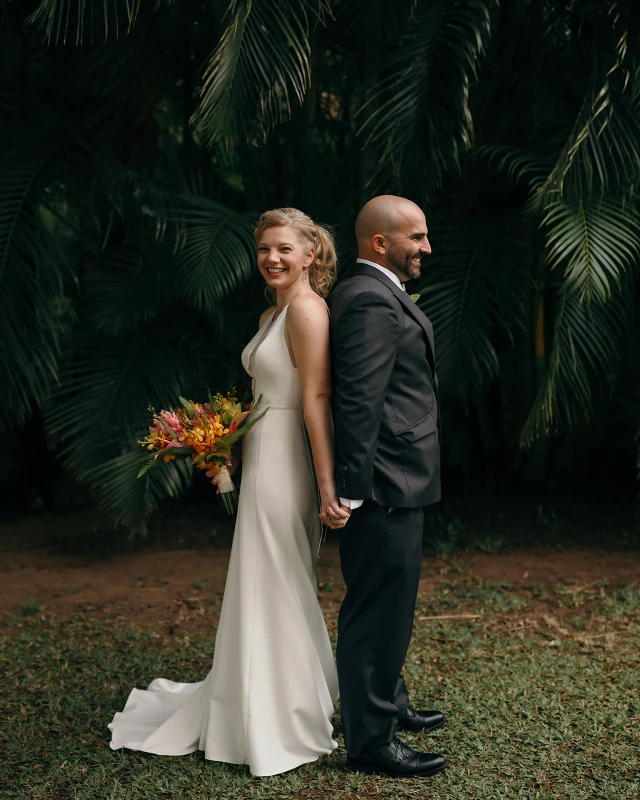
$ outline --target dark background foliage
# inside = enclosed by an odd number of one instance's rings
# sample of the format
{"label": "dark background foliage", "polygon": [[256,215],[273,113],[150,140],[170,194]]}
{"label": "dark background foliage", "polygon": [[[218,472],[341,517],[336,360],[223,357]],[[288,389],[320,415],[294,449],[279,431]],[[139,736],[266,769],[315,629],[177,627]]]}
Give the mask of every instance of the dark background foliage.
{"label": "dark background foliage", "polygon": [[199,491],[175,464],[135,480],[141,453],[136,444],[149,420],[147,406],[174,403],[178,394],[201,398],[209,387],[248,389],[238,358],[267,302],[254,263],[252,227],[256,214],[269,207],[294,205],[335,228],[341,252],[341,275],[347,275],[354,258],[353,221],[362,203],[379,192],[403,193],[427,211],[434,253],[419,284],[420,304],[433,320],[442,390],[447,491],[531,485],[576,487],[630,500],[635,496],[640,422],[640,330],[638,264],[640,252],[640,8],[634,0],[466,0],[260,0],[171,0],[3,0],[0,22],[0,406],[1,410],[0,470],[7,506],[37,509],[93,499],[132,531],[144,532],[148,518],[165,499]]}

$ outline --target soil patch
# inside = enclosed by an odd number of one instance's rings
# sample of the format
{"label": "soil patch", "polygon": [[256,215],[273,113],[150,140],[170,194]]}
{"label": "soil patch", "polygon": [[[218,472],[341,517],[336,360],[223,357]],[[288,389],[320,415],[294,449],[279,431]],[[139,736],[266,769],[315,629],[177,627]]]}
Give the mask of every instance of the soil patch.
{"label": "soil patch", "polygon": [[[78,544],[78,536],[90,537],[102,523],[91,510],[45,520],[41,516],[19,524],[0,525],[1,575],[0,614],[20,616],[45,612],[62,617],[85,615],[90,617],[120,619],[167,634],[187,630],[206,632],[215,626],[222,599],[230,551],[227,534],[218,537],[224,546],[202,546],[202,537],[197,541],[197,549],[180,549],[180,524],[174,520],[176,531],[172,549],[162,546],[150,546],[139,552],[111,552],[104,548],[81,555],[66,555],[59,542],[70,538]],[[420,593],[425,600],[438,595],[440,585],[452,580],[492,582],[510,586],[515,589],[541,585],[552,587],[559,583],[581,587],[604,581],[613,586],[636,583],[640,574],[640,552],[611,552],[593,547],[560,552],[550,549],[492,554],[464,553],[459,556],[424,558]],[[321,601],[330,619],[334,618],[344,590],[339,564],[337,537],[331,536],[321,549],[318,574]],[[184,533],[182,547],[189,543],[189,536]]]}

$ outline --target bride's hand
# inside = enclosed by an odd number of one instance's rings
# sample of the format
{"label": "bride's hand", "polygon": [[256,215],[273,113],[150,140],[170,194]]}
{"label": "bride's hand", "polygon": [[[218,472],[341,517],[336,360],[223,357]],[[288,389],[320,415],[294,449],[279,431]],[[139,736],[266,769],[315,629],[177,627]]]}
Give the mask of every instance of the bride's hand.
{"label": "bride's hand", "polygon": [[230,458],[227,462],[227,469],[230,475],[232,476],[236,470],[239,464],[240,460],[240,454],[237,449],[232,449]]}
{"label": "bride's hand", "polygon": [[[232,451],[230,459],[226,463],[226,469],[230,476],[232,476],[238,466],[240,459],[239,455],[233,451]],[[219,477],[218,473],[208,469],[205,474],[208,477],[212,479],[212,483],[217,485],[219,481]],[[217,489],[215,493],[220,494],[219,489]]]}
{"label": "bride's hand", "polygon": [[338,529],[345,526],[350,516],[350,510],[341,505],[337,497],[321,497],[321,505],[320,518],[322,523],[333,529]]}

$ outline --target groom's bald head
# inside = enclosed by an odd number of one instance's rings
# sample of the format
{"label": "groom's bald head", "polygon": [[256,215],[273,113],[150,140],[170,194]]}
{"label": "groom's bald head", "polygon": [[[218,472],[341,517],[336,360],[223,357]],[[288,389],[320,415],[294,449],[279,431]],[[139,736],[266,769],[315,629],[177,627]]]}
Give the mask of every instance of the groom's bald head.
{"label": "groom's bald head", "polygon": [[416,217],[424,219],[424,214],[417,205],[408,199],[392,195],[381,195],[367,202],[360,212],[356,220],[355,227],[356,236],[359,246],[367,246],[375,234],[381,234],[387,236],[397,235],[399,229],[404,221],[411,217]]}
{"label": "groom's bald head", "polygon": [[422,259],[432,251],[427,238],[427,226],[425,216],[420,207],[408,199],[391,195],[381,195],[369,201],[362,209],[356,220],[355,230],[358,243],[359,257],[382,265],[392,270],[403,280],[419,277]]}

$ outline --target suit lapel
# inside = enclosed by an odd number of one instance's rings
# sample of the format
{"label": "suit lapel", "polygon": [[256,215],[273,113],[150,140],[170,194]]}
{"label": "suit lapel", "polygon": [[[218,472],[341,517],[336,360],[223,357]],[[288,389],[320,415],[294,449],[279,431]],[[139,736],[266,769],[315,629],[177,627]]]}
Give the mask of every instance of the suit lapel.
{"label": "suit lapel", "polygon": [[409,314],[418,322],[425,332],[429,346],[428,358],[432,371],[435,377],[435,355],[433,328],[431,322],[410,297],[390,279],[383,273],[367,264],[357,263],[357,267],[353,274],[363,274],[375,278],[387,286],[402,304]]}

